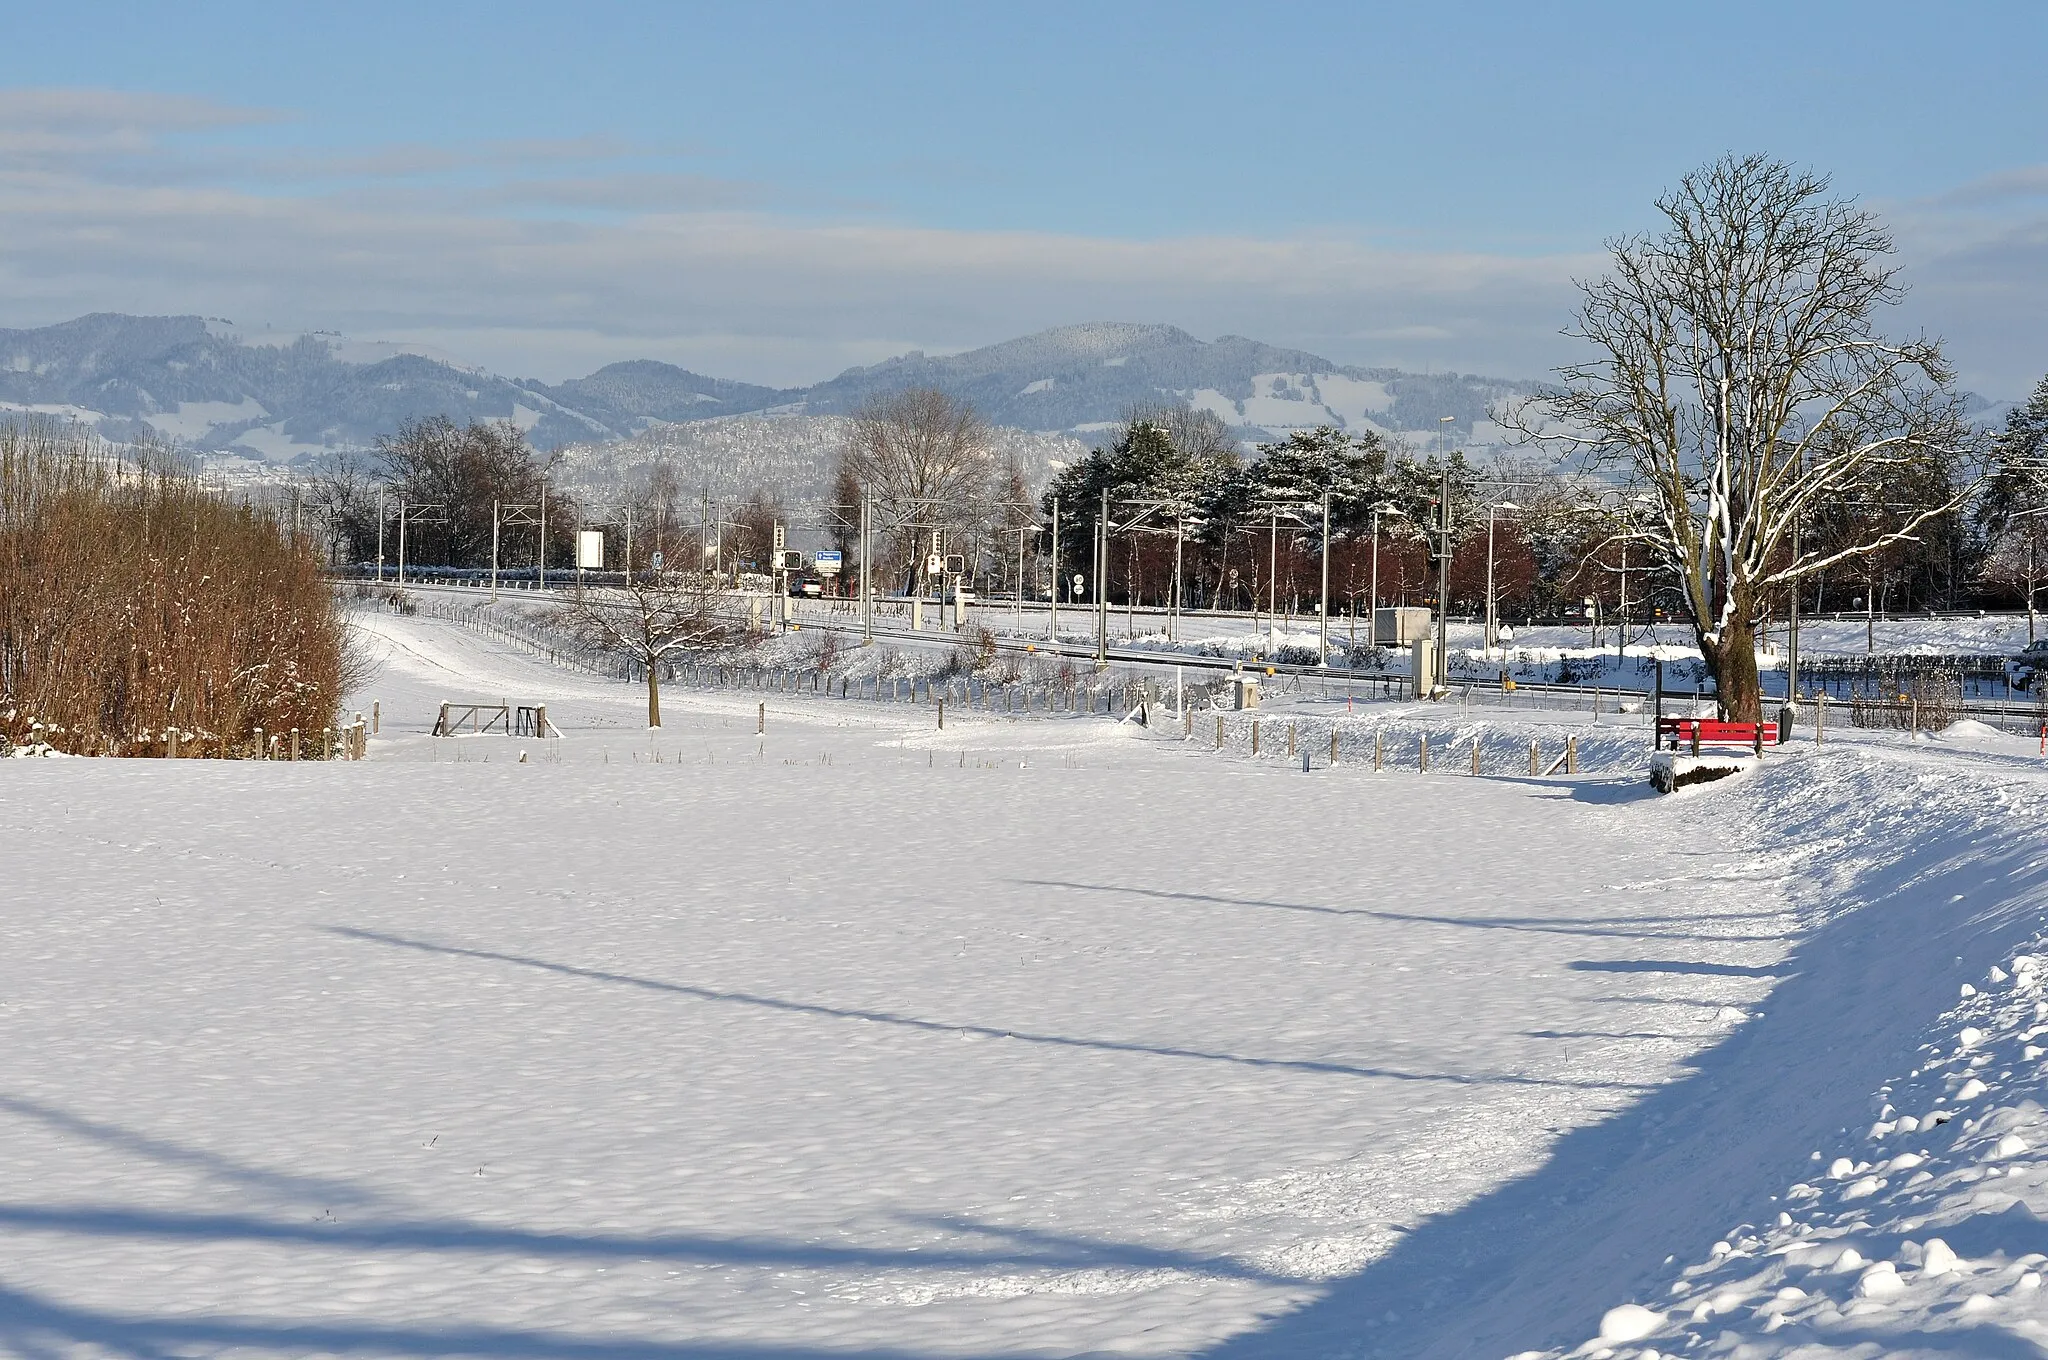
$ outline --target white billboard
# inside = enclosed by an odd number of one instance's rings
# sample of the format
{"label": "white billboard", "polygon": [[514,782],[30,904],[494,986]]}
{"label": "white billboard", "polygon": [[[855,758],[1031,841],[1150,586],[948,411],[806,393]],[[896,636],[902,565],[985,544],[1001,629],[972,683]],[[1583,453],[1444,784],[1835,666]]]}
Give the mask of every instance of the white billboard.
{"label": "white billboard", "polygon": [[577,566],[579,570],[603,570],[605,563],[605,536],[601,530],[585,530],[578,533]]}

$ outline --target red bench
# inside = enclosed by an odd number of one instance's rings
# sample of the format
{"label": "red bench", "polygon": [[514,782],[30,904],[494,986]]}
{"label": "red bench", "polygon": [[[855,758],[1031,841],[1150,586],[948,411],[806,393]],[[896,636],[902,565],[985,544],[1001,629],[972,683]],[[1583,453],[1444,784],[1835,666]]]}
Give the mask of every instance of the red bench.
{"label": "red bench", "polygon": [[1660,749],[1667,737],[1673,750],[1679,750],[1682,742],[1690,742],[1691,754],[1698,755],[1702,745],[1737,745],[1749,748],[1760,757],[1766,744],[1775,744],[1779,738],[1777,722],[1745,723],[1683,717],[1662,717],[1656,722]]}

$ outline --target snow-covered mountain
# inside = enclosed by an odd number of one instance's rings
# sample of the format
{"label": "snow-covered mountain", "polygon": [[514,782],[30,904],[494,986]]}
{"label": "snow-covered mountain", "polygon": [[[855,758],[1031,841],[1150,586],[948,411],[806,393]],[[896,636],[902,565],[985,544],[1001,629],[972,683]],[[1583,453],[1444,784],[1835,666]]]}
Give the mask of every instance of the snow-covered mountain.
{"label": "snow-covered mountain", "polygon": [[934,386],[971,400],[992,422],[1021,428],[1089,433],[1119,420],[1134,408],[1164,402],[1183,402],[1212,411],[1253,438],[1327,424],[1435,439],[1439,418],[1448,415],[1461,440],[1491,443],[1501,438],[1485,419],[1491,402],[1533,391],[1533,384],[1455,374],[1427,375],[1340,365],[1314,354],[1229,335],[1208,343],[1168,325],[1090,324],[1063,327],[956,355],[934,358],[917,352],[842,374],[803,393],[803,410],[843,413],[875,393],[911,386]]}
{"label": "snow-covered mountain", "polygon": [[[1170,325],[1102,324],[1061,327],[959,354],[934,358],[917,352],[846,372],[808,388],[782,389],[710,377],[651,360],[626,361],[557,385],[497,375],[431,351],[316,333],[251,332],[216,319],[98,314],[39,329],[0,330],[0,409],[79,418],[118,440],[153,433],[200,453],[280,463],[336,449],[368,447],[410,417],[512,420],[538,447],[607,445],[631,439],[652,447],[718,444],[665,432],[666,427],[746,415],[843,416],[870,396],[911,386],[934,386],[972,402],[994,426],[1090,438],[1139,407],[1182,402],[1214,411],[1251,440],[1321,423],[1395,433],[1426,447],[1446,415],[1461,443],[1483,445],[1501,441],[1485,417],[1490,402],[1532,390],[1531,384],[1455,374],[1422,375],[1339,365],[1310,353],[1229,335],[1208,343]],[[743,443],[772,428],[791,450],[813,439],[818,428],[749,425]]]}

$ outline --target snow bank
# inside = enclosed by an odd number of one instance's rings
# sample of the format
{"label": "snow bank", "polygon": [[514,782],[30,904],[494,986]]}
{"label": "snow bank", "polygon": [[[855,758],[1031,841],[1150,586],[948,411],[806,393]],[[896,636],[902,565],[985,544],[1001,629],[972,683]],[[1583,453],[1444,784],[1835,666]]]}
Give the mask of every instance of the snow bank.
{"label": "snow bank", "polygon": [[1831,979],[1802,1007],[1817,1021],[1782,1074],[1783,1092],[1757,1116],[1778,1119],[1803,1066],[1830,1060],[1886,1071],[1862,1109],[1843,1101],[1841,1130],[1781,1169],[1777,1190],[1635,1291],[1625,1335],[1606,1324],[1582,1345],[1527,1354],[1616,1356],[2021,1355],[2048,1349],[2048,1156],[2048,859],[2019,827],[2039,826],[2048,801],[2041,775],[1938,762],[1907,750],[1872,748],[1781,768],[1762,777],[1777,786],[1753,810],[1752,825],[1804,850],[1831,921],[1815,933],[1835,948],[1858,945],[1862,966]]}

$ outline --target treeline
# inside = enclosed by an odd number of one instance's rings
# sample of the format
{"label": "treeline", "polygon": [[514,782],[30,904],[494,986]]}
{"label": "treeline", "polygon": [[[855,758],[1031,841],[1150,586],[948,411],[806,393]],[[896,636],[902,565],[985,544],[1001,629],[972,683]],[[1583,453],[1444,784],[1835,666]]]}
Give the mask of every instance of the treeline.
{"label": "treeline", "polygon": [[[775,523],[792,525],[797,541],[824,541],[844,553],[843,587],[853,588],[865,505],[872,576],[880,590],[918,588],[935,531],[983,591],[1048,594],[1057,557],[1061,599],[1092,603],[1100,586],[1114,602],[1199,607],[1314,609],[1320,591],[1326,497],[1332,612],[1359,610],[1379,604],[1434,602],[1433,550],[1448,473],[1451,606],[1462,613],[1483,609],[1489,578],[1503,620],[1578,614],[1590,599],[1604,616],[1684,612],[1678,584],[1641,547],[1646,503],[1610,481],[1565,471],[1522,453],[1476,462],[1460,451],[1412,450],[1370,430],[1306,429],[1248,451],[1214,414],[1171,405],[1133,413],[1094,450],[1032,487],[971,406],[933,390],[911,390],[869,400],[848,422],[827,506],[794,507],[766,487],[737,502],[702,501],[658,460],[603,496],[569,494],[512,425],[408,423],[370,456],[339,456],[310,489],[334,562],[373,562],[381,510],[386,565],[396,564],[398,514],[405,509],[408,558],[416,564],[487,567],[496,508],[501,568],[530,571],[540,560],[540,507],[545,505],[550,569],[569,569],[578,527],[605,526],[610,567],[622,566],[629,519],[634,569],[647,570],[658,551],[671,569],[702,559],[725,572],[765,569]],[[1854,495],[1808,510],[1801,550],[1812,557],[1861,540],[1922,505],[1945,505],[1992,466],[1980,494],[1877,552],[1849,556],[1801,581],[1803,609],[1896,611],[2023,604],[2048,584],[2048,379],[1981,448],[1884,469]],[[1112,529],[1106,582],[1093,582],[1094,534],[1106,491]]]}
{"label": "treeline", "polygon": [[186,753],[244,750],[256,732],[319,731],[332,725],[352,674],[344,627],[311,540],[295,537],[286,524],[209,492],[165,455],[146,448],[117,456],[75,428],[35,422],[0,426],[0,734],[12,745],[43,745],[71,754],[167,754],[174,732]]}

